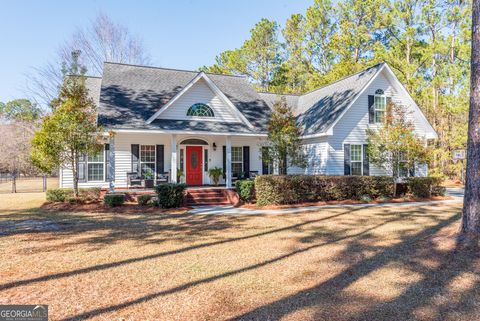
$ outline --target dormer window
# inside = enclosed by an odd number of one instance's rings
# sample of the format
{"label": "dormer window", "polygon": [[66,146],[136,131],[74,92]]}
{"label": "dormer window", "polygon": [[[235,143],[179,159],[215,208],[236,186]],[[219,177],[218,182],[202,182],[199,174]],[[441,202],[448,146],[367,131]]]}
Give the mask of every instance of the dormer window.
{"label": "dormer window", "polygon": [[202,103],[196,103],[191,106],[187,111],[187,116],[194,117],[214,117],[214,113],[212,109],[207,105]]}
{"label": "dormer window", "polygon": [[383,123],[385,118],[386,104],[386,97],[383,90],[381,89],[377,89],[374,96],[374,122],[377,123]]}

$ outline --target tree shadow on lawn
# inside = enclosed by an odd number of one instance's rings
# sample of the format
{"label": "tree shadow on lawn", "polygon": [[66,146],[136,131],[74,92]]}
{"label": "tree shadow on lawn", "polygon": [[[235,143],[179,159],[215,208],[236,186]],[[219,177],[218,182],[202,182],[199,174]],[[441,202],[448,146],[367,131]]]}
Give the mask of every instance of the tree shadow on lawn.
{"label": "tree shadow on lawn", "polygon": [[[337,256],[338,260],[349,263],[349,267],[331,278],[312,287],[255,309],[230,320],[278,320],[305,309],[314,310],[312,320],[425,320],[444,320],[448,313],[452,313],[451,320],[456,320],[459,313],[473,313],[480,315],[476,302],[480,293],[480,285],[478,280],[467,290],[462,293],[456,302],[441,297],[448,295],[449,289],[454,279],[465,273],[478,273],[478,264],[474,261],[479,258],[478,253],[471,253],[460,251],[456,248],[446,251],[436,249],[430,238],[435,233],[453,223],[461,217],[460,213],[448,219],[439,221],[437,224],[412,235],[403,236],[401,243],[388,247],[368,246],[371,241],[368,235],[362,235],[358,238],[349,240],[347,248]],[[382,291],[383,280],[378,280],[378,289],[373,289],[363,296],[357,293],[350,294],[345,290],[354,283],[374,272],[392,265],[397,265],[421,276],[419,281],[408,284],[403,291],[392,299],[384,301],[371,295],[378,291]],[[439,263],[436,268],[418,262],[433,261]],[[369,252],[374,255],[364,255]]]}
{"label": "tree shadow on lawn", "polygon": [[[367,256],[356,255],[356,260],[350,263],[348,267],[329,279],[313,287],[255,309],[233,319],[236,320],[279,320],[289,314],[304,308],[315,308],[315,319],[338,319],[338,307],[355,302],[372,302],[368,297],[342,295],[342,291],[350,285],[365,276],[392,263],[399,262],[400,258],[416,252],[421,241],[455,222],[461,217],[459,213],[446,219],[434,218],[427,227],[415,233],[400,233],[400,242],[390,246],[377,246],[366,249],[375,253]],[[365,244],[365,241],[382,237],[370,235],[373,230],[405,218],[391,216],[380,222],[353,234],[345,234],[346,230],[334,231],[324,230],[316,237],[322,241],[316,243],[314,238],[303,240],[308,245],[262,262],[187,283],[165,290],[153,293],[128,301],[110,306],[97,308],[80,314],[62,319],[63,321],[82,320],[117,311],[124,308],[183,291],[192,287],[209,283],[242,273],[255,270],[284,260],[303,253],[343,241],[349,242],[346,249],[337,256],[339,260],[361,252],[363,248],[357,244]],[[445,286],[452,277],[470,269],[470,264],[457,266],[456,273],[446,275],[439,288]],[[365,311],[360,315],[352,316],[352,320],[363,319],[362,315],[376,315],[376,309]],[[419,282],[417,286],[411,285],[412,291],[423,291],[423,286],[429,286]],[[428,253],[424,255],[446,255],[443,253]],[[297,229],[298,225],[281,229]],[[308,225],[314,222],[303,222]],[[425,303],[428,299],[428,295],[424,299]],[[392,320],[390,316],[384,320]],[[336,216],[352,213],[348,212]],[[348,316],[342,320],[349,320]],[[429,295],[434,295],[435,290]],[[404,312],[408,312],[407,307]]]}
{"label": "tree shadow on lawn", "polygon": [[42,246],[35,250],[42,251],[68,251],[70,247],[84,244],[90,245],[96,249],[118,242],[130,240],[151,243],[159,243],[165,240],[187,241],[194,237],[210,237],[213,233],[223,230],[227,230],[233,227],[239,228],[244,217],[206,216],[193,215],[186,213],[176,214],[154,213],[140,214],[142,213],[131,214],[115,213],[113,208],[112,213],[86,213],[54,212],[35,209],[36,210],[21,210],[0,216],[0,237],[25,234],[34,234],[43,235],[46,240],[62,239],[71,236],[81,236],[74,242],[61,244],[57,247],[50,248]]}
{"label": "tree shadow on lawn", "polygon": [[[203,243],[173,250],[156,253],[151,255],[136,257],[120,261],[92,266],[75,270],[53,274],[2,284],[0,284],[0,291],[17,287],[45,281],[63,278],[96,271],[105,270],[130,264],[187,252],[208,247],[230,243],[269,235],[285,231],[296,230],[307,225],[329,220],[350,214],[353,212],[360,210],[360,208],[350,210],[322,217],[318,219],[309,220],[299,223],[269,230],[244,236],[234,237],[216,240],[217,241]],[[208,219],[214,222],[219,219],[226,219],[230,221],[231,226],[240,227],[239,222],[255,217],[256,216],[220,216],[206,215],[198,218],[197,215],[183,214],[184,216],[195,220],[194,226],[201,225],[202,220]],[[177,227],[168,225],[175,231],[179,231]],[[79,244],[77,243],[70,243],[71,247]],[[94,242],[99,241],[96,239],[88,242]],[[75,233],[81,233],[81,231],[76,230]],[[216,231],[220,228],[216,226]]]}

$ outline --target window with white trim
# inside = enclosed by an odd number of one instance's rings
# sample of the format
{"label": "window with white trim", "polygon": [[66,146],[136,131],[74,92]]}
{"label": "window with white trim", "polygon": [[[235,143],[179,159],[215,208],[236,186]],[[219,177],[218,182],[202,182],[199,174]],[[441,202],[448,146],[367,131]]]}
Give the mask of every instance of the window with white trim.
{"label": "window with white trim", "polygon": [[399,177],[405,178],[411,176],[409,175],[408,160],[406,154],[407,153],[401,152],[399,157],[398,164],[398,173]]}
{"label": "window with white trim", "polygon": [[104,179],[104,151],[102,151],[94,155],[90,155],[88,156],[87,173],[87,180],[90,181],[103,181]]}
{"label": "window with white trim", "polygon": [[154,176],[155,171],[156,151],[155,145],[141,145],[140,148],[140,164],[141,174],[143,178],[153,178]]}
{"label": "window with white trim", "polygon": [[231,149],[232,163],[232,172],[234,177],[239,177],[243,170],[243,148],[241,147],[232,147]]}
{"label": "window with white trim", "polygon": [[375,93],[374,98],[374,122],[377,123],[383,123],[385,118],[386,107],[386,97],[383,90],[382,89],[378,89]]}
{"label": "window with white trim", "polygon": [[360,175],[360,177],[363,173],[363,156],[362,145],[351,145],[350,150],[350,157],[351,175]]}

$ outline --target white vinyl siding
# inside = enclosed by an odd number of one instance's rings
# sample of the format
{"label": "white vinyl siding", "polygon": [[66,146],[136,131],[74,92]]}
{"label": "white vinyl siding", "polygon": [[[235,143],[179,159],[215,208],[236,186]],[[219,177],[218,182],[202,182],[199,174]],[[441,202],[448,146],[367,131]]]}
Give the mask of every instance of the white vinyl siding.
{"label": "white vinyl siding", "polygon": [[[240,122],[239,118],[235,114],[231,107],[226,104],[219,96],[215,94],[204,80],[200,79],[187,91],[162,113],[157,117],[160,119],[191,120],[211,121],[230,122]],[[202,103],[208,105],[212,110],[214,114],[214,117],[197,117],[187,116],[187,112],[190,107],[197,103]]]}
{"label": "white vinyl siding", "polygon": [[[408,116],[413,122],[415,128],[415,132],[419,137],[423,137],[427,133],[428,129],[427,125],[419,113],[410,105],[407,97],[401,93],[399,89],[395,88],[383,72],[378,75],[359,97],[356,101],[337,123],[334,127],[332,135],[328,137],[328,157],[326,166],[328,175],[344,175],[344,154],[343,145],[346,143],[356,145],[361,145],[366,144],[366,129],[371,128],[373,129],[378,128],[379,124],[369,124],[368,115],[368,95],[375,95],[376,90],[380,89],[384,91],[386,97],[391,97],[393,103],[409,106],[408,108],[410,112]],[[370,164],[370,168],[369,175],[390,175],[385,170]],[[415,176],[421,176],[420,172],[416,171]],[[427,172],[423,169],[422,173]]]}

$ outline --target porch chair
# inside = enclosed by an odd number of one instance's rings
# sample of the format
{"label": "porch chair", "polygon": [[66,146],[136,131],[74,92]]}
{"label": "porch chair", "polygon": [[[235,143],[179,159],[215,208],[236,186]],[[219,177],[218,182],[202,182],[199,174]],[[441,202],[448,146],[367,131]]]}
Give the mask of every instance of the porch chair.
{"label": "porch chair", "polygon": [[254,178],[258,176],[259,175],[259,171],[249,171],[249,176],[250,178]]}
{"label": "porch chair", "polygon": [[137,172],[127,172],[127,189],[134,186],[144,187],[144,180],[139,176]]}
{"label": "porch chair", "polygon": [[157,174],[157,178],[156,183],[159,184],[164,184],[169,182],[169,172],[162,172],[164,173],[159,173]]}

